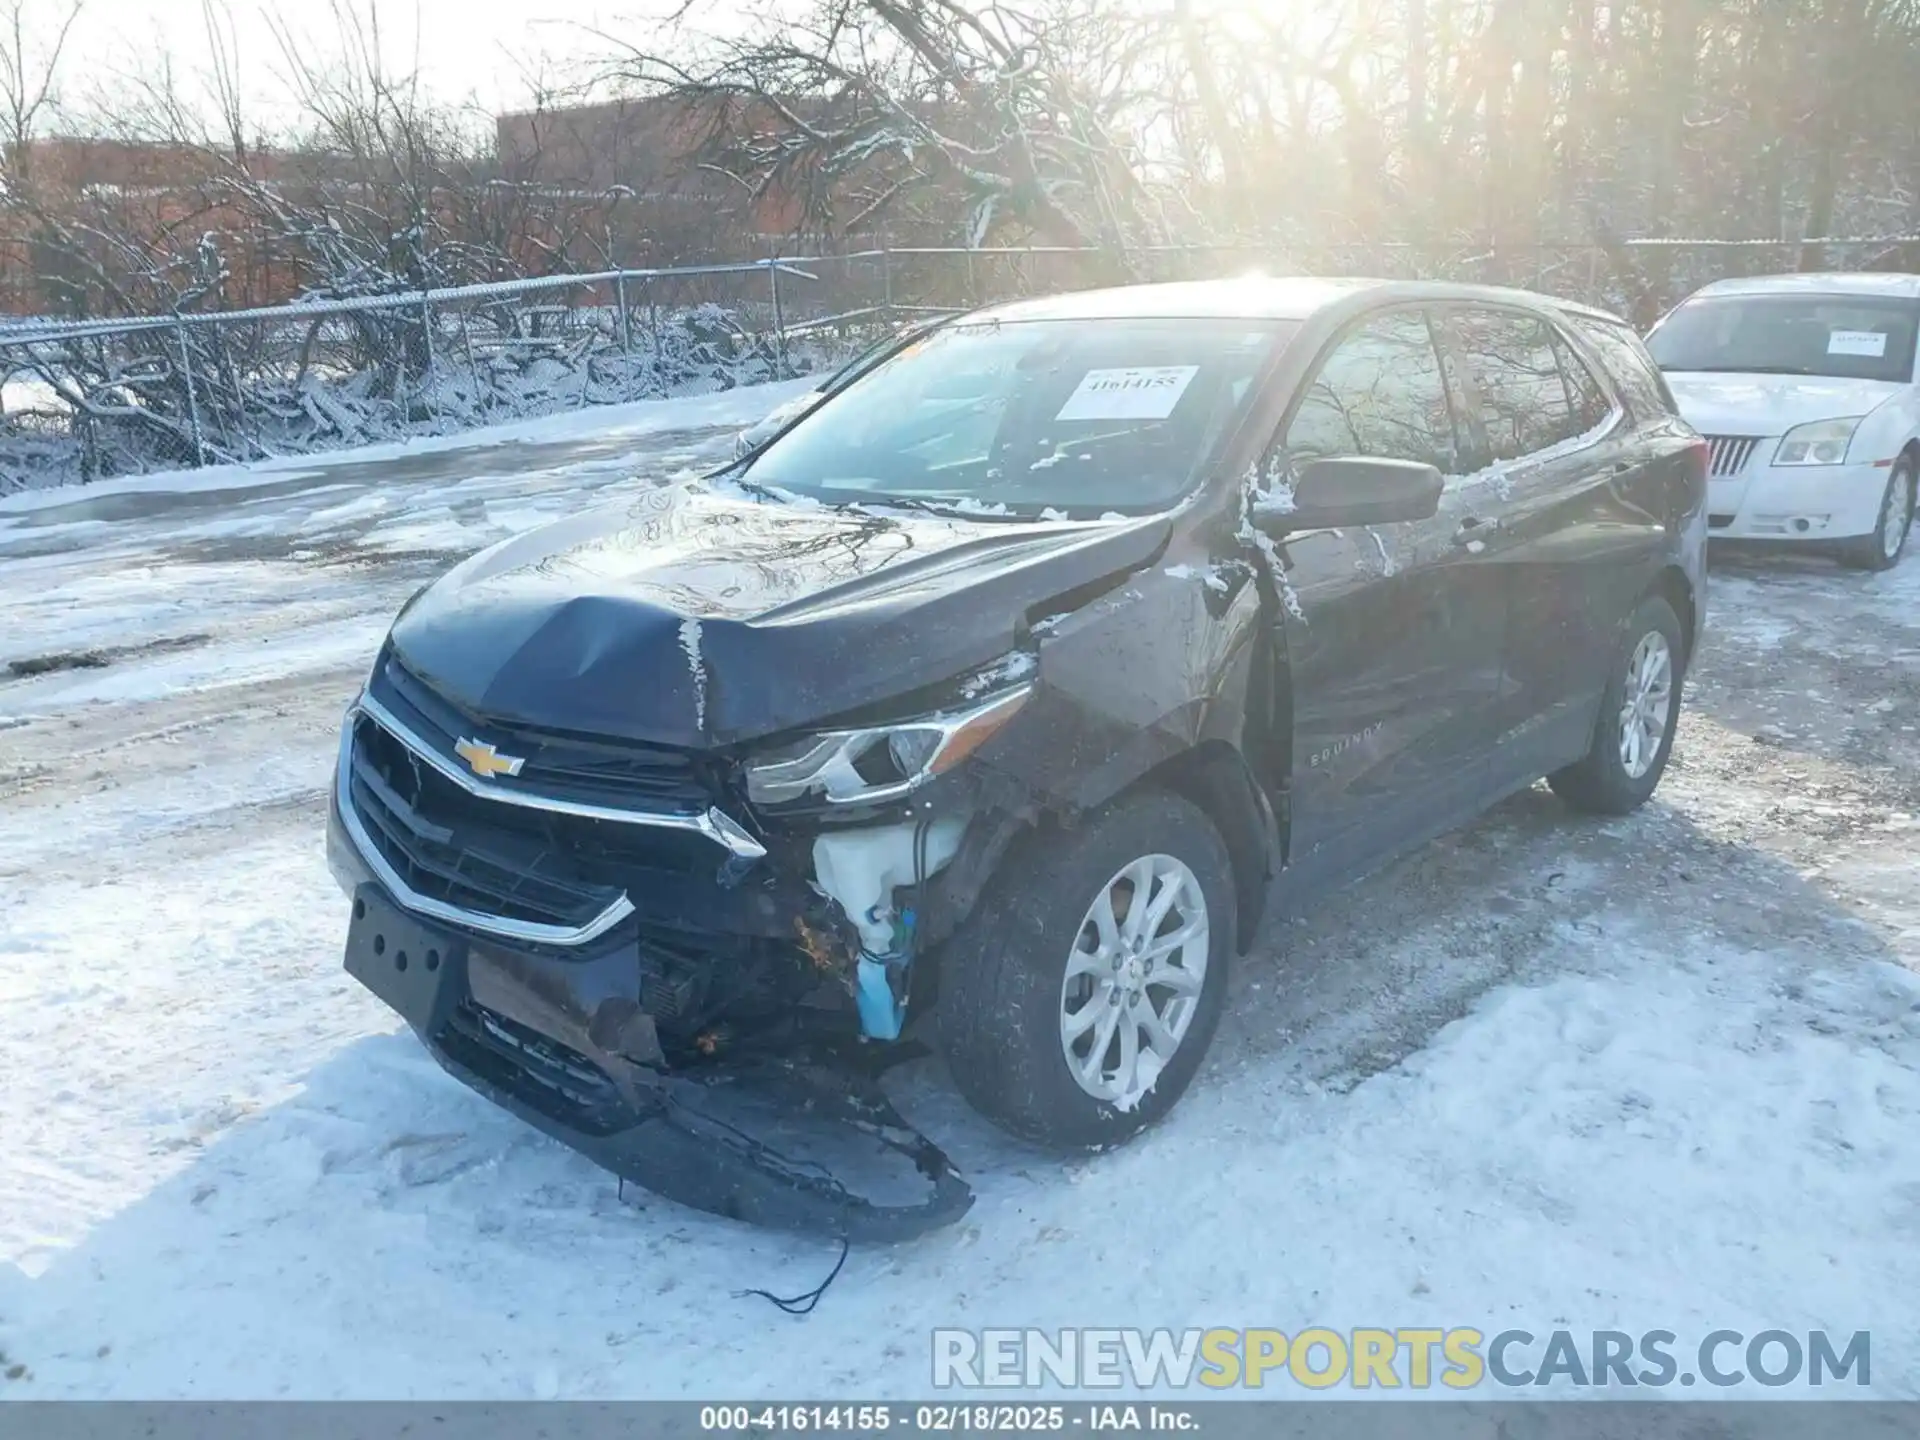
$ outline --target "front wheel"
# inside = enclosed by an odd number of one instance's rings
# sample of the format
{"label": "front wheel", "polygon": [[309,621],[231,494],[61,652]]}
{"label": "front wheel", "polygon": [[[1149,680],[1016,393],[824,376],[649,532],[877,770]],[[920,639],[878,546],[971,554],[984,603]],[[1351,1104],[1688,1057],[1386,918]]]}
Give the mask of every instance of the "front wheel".
{"label": "front wheel", "polygon": [[1629,622],[1607,683],[1591,749],[1580,761],[1548,777],[1550,787],[1573,808],[1598,814],[1623,815],[1640,807],[1654,793],[1668,761],[1679,714],[1685,649],[1681,625],[1668,601],[1656,596],[1643,601]]}
{"label": "front wheel", "polygon": [[1916,505],[1916,466],[1912,454],[1901,456],[1893,467],[1883,497],[1875,530],[1869,535],[1848,543],[1842,554],[1844,560],[1856,568],[1875,571],[1889,570],[1900,562],[1912,526]]}
{"label": "front wheel", "polygon": [[1058,1149],[1093,1149],[1127,1139],[1169,1111],[1193,1079],[1218,1024],[1234,937],[1235,898],[1227,849],[1205,813],[1180,796],[1156,791],[1130,796],[1074,830],[1033,836],[1009,860],[942,957],[940,1014],[943,1045],[958,1088],[977,1109],[1023,1137]]}

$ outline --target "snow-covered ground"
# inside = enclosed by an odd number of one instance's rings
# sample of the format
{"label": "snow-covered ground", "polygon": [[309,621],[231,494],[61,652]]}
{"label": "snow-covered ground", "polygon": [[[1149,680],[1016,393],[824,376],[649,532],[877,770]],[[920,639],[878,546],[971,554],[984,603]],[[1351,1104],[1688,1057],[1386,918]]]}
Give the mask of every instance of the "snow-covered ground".
{"label": "snow-covered ground", "polygon": [[[1880,578],[1786,558],[1723,562],[1675,767],[1653,806],[1613,824],[1576,820],[1540,788],[1266,936],[1239,971],[1214,1058],[1171,1120],[1125,1150],[1064,1165],[1019,1147],[968,1113],[930,1061],[902,1075],[901,1105],[963,1163],[981,1198],[961,1226],[901,1247],[857,1250],[813,1314],[794,1319],[739,1290],[804,1291],[831,1267],[837,1248],[718,1221],[630,1191],[451,1082],[338,965],[345,911],[320,858],[322,799],[338,718],[396,605],[452,559],[506,532],[723,455],[733,430],[795,387],[601,411],[460,442],[223,475],[204,471],[0,502],[0,1364],[0,1396],[677,1396],[925,1394],[934,1326],[1413,1326],[1646,1331],[1871,1330],[1875,1395],[1920,1393],[1920,561]],[[8,679],[7,662],[82,653],[100,663]]]}

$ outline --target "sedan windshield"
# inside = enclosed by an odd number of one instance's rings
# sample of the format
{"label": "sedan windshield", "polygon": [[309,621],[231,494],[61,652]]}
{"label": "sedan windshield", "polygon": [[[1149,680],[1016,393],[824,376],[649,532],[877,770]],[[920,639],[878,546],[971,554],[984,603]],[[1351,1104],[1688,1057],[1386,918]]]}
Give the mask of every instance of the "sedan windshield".
{"label": "sedan windshield", "polygon": [[1913,376],[1920,301],[1871,297],[1797,294],[1705,297],[1683,303],[1648,336],[1647,346],[1663,370],[1676,371],[1786,374],[1906,382]]}
{"label": "sedan windshield", "polygon": [[904,502],[979,513],[1023,516],[1053,509],[1075,518],[1162,510],[1191,492],[1248,405],[1257,377],[1291,326],[1268,321],[1118,319],[957,323],[907,347],[810,413],[739,472],[748,483],[832,502]]}

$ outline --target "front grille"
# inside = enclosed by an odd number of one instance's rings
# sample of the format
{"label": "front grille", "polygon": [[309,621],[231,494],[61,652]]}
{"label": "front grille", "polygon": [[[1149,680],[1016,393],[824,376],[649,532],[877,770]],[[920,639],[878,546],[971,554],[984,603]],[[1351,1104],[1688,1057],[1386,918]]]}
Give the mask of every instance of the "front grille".
{"label": "front grille", "polygon": [[1735,514],[1727,513],[1710,513],[1709,518],[1710,528],[1719,529],[1730,527],[1737,518]]}
{"label": "front grille", "polygon": [[348,800],[373,846],[414,894],[469,910],[515,920],[569,927],[585,926],[619,899],[619,885],[595,879],[577,862],[583,837],[563,834],[562,816],[494,803],[470,794],[412,755],[397,739],[368,717],[357,719],[349,755]]}
{"label": "front grille", "polygon": [[1758,437],[1728,436],[1709,436],[1710,459],[1709,473],[1712,478],[1730,478],[1742,473],[1750,461],[1759,442]]}
{"label": "front grille", "polygon": [[[362,712],[354,721],[341,798],[350,805],[370,844],[412,893],[480,916],[578,930],[601,918],[638,884],[683,891],[688,882],[720,880],[721,851],[697,829],[570,813],[568,802],[631,814],[669,817],[705,814],[723,788],[705,768],[719,763],[704,755],[661,746],[607,742],[476,721],[410,673],[389,653],[378,662],[369,693],[393,719]],[[464,786],[429,762],[462,767],[454,747],[462,737],[493,744],[498,752],[525,759],[518,775]]]}
{"label": "front grille", "polygon": [[704,772],[709,758],[672,747],[589,738],[472,715],[446,700],[408,671],[391,653],[378,665],[371,693],[423,742],[450,759],[461,738],[484,742],[525,762],[515,776],[498,778],[494,783],[548,797],[611,807],[702,812],[715,802],[717,777]]}

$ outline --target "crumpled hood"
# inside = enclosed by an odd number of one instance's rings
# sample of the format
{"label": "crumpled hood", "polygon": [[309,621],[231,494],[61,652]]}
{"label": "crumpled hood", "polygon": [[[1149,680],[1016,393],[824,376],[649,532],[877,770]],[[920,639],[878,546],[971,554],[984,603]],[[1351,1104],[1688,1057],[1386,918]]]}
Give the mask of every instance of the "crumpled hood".
{"label": "crumpled hood", "polygon": [[1160,516],[1094,523],[986,521],[754,501],[698,485],[655,489],[622,506],[595,510],[522,534],[468,559],[415,598],[392,627],[392,646],[409,669],[451,701],[485,719],[683,746],[724,746],[803,726],[958,676],[1014,648],[1029,609],[1151,560],[1165,544],[1170,522]]}
{"label": "crumpled hood", "polygon": [[1797,425],[1814,421],[1866,415],[1902,389],[1893,383],[1859,379],[1781,375],[1669,372],[1665,375],[1683,417],[1703,434],[1724,435],[1779,436]]}

